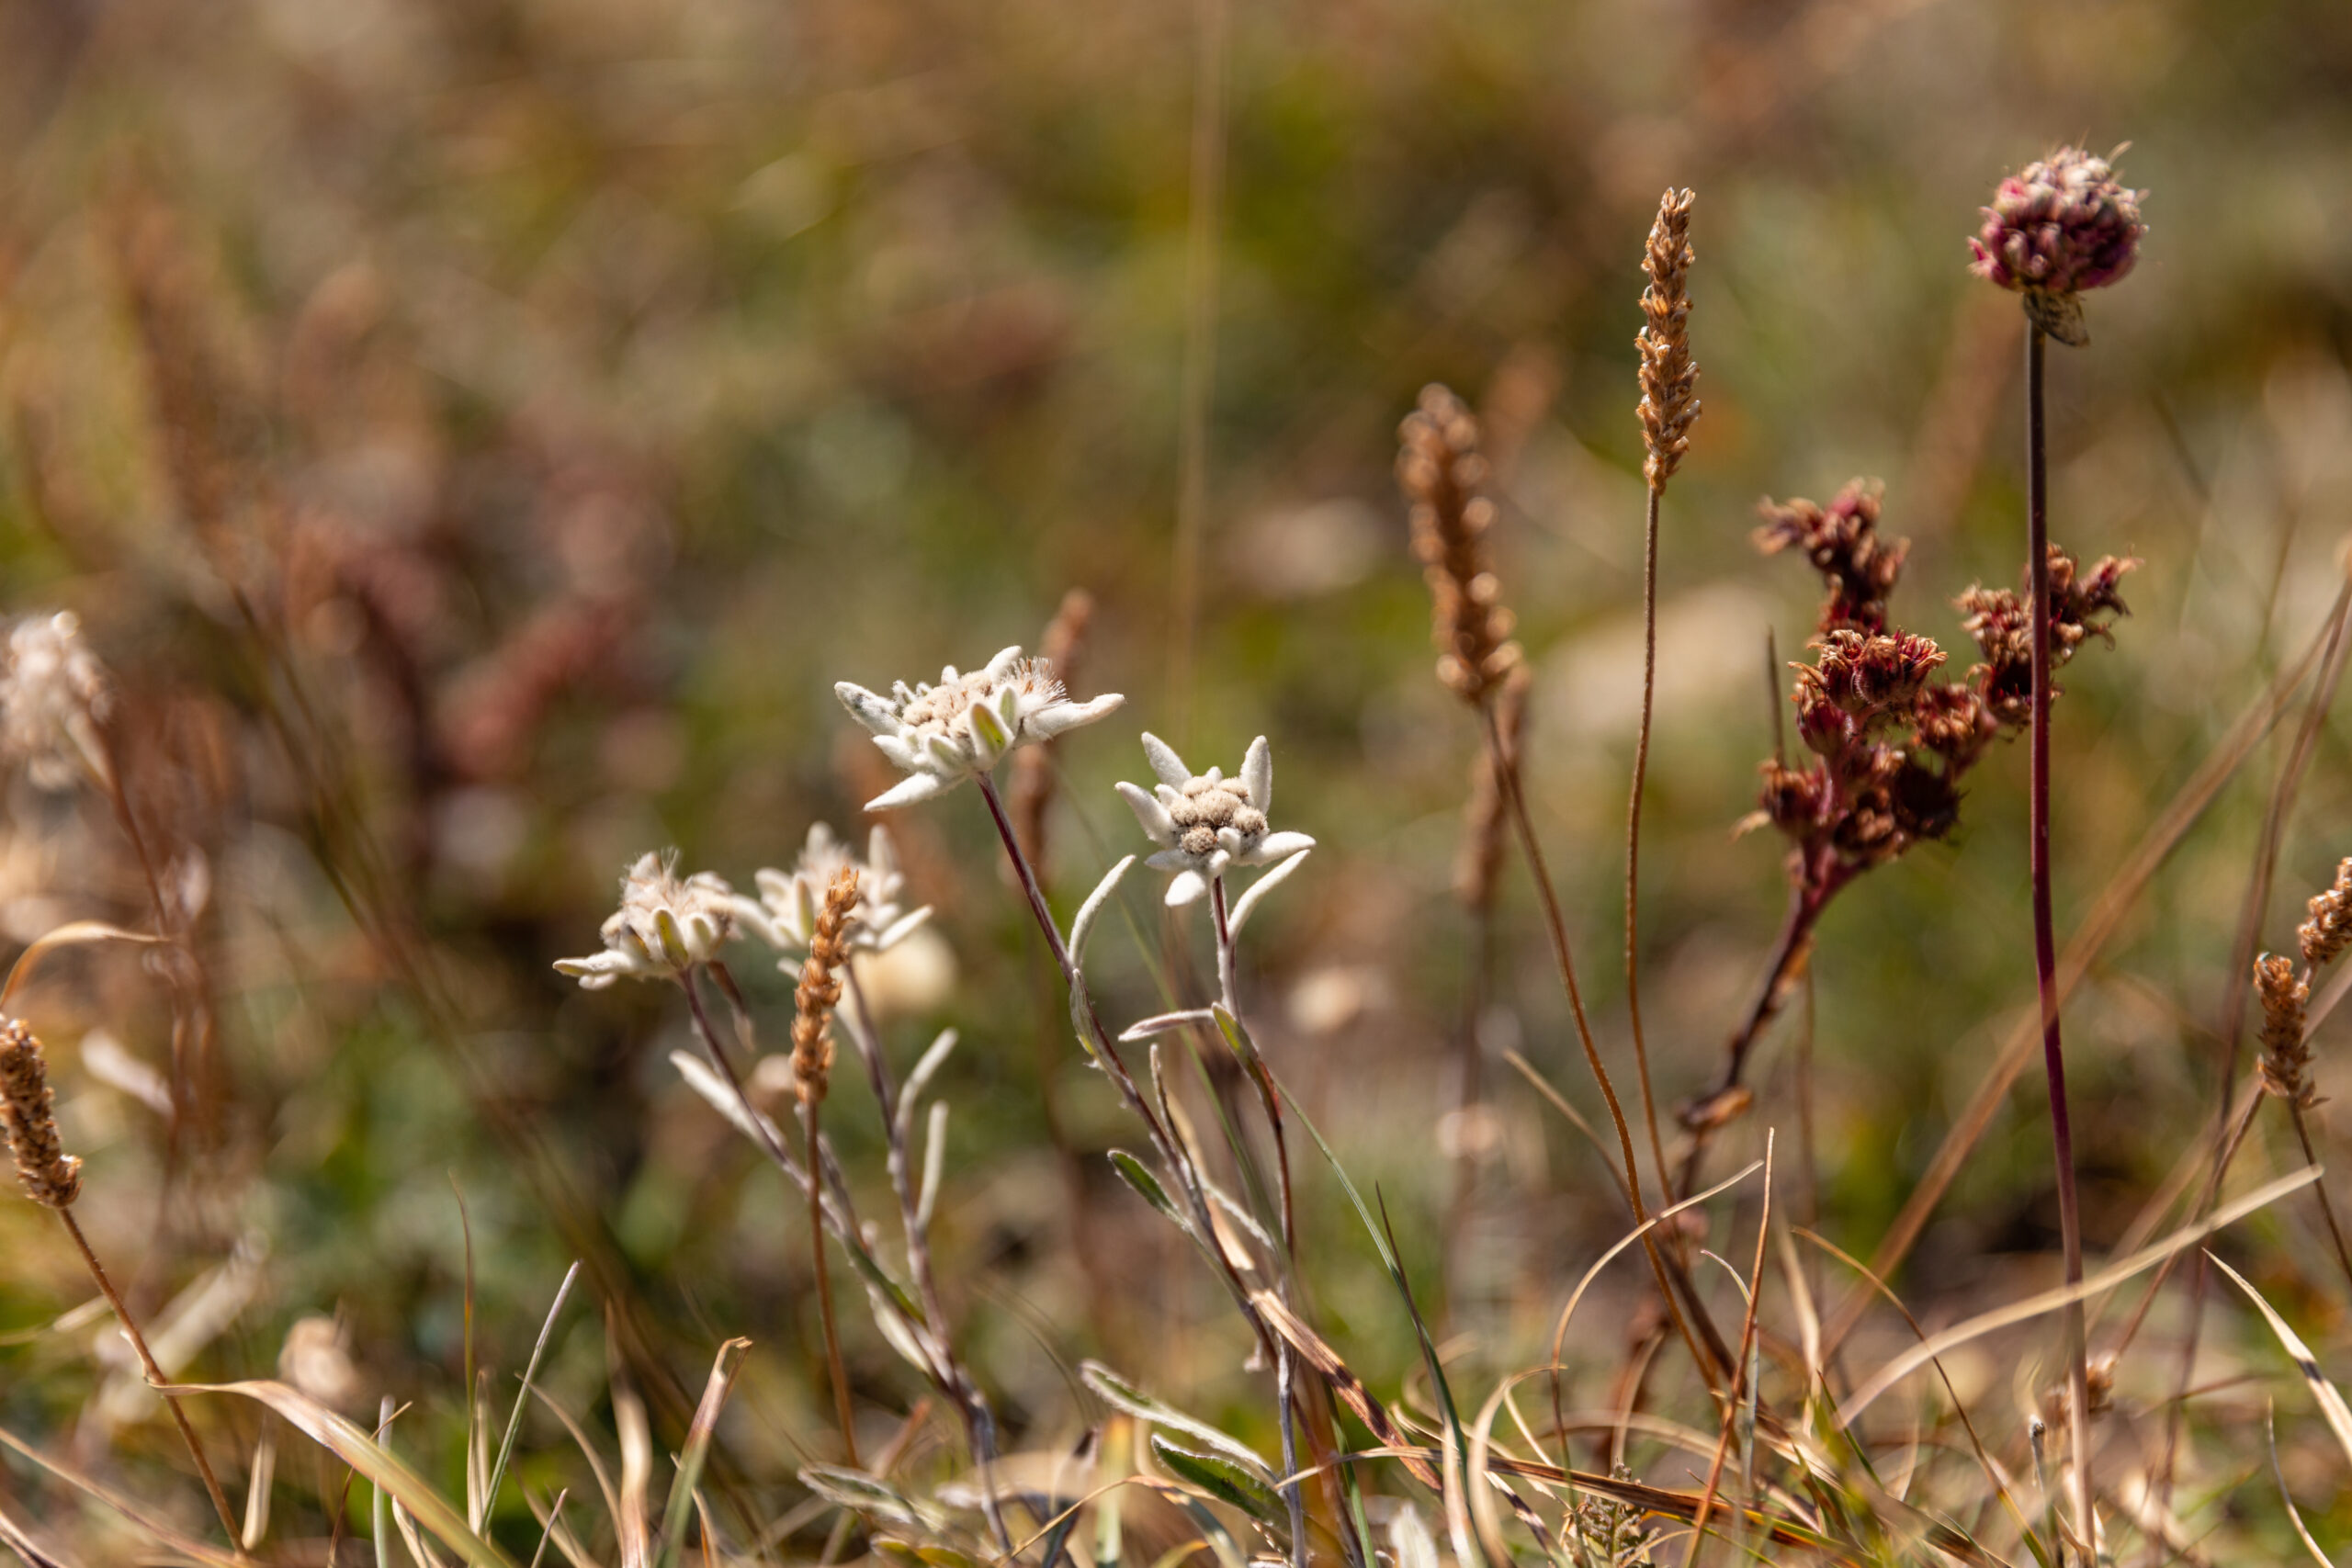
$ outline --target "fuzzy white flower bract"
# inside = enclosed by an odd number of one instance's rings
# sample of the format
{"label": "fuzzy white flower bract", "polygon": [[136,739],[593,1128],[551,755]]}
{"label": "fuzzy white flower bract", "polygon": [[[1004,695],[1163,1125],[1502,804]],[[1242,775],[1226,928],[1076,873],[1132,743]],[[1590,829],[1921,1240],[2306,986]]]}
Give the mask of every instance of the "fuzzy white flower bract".
{"label": "fuzzy white flower bract", "polygon": [[1208,892],[1211,882],[1233,865],[1270,865],[1311,849],[1316,841],[1304,832],[1270,830],[1267,815],[1271,806],[1272,769],[1270,745],[1262,735],[1249,747],[1238,776],[1227,779],[1216,767],[1197,776],[1167,744],[1147,732],[1141,740],[1159,781],[1151,793],[1125,781],[1116,785],[1148,838],[1160,848],[1146,863],[1175,873],[1165,899],[1171,908],[1192,903]]}
{"label": "fuzzy white flower bract", "polygon": [[852,866],[858,872],[858,898],[845,939],[854,951],[877,953],[888,950],[924,923],[933,912],[928,905],[908,913],[899,903],[905,882],[888,830],[877,824],[870,833],[865,859],[860,861],[825,823],[812,824],[794,871],[788,874],[764,867],[754,874],[760,897],[735,896],[730,907],[739,929],[760,937],[786,955],[781,964],[797,975],[799,956],[808,950],[828,885],[842,867]]}
{"label": "fuzzy white flower bract", "polygon": [[96,728],[108,715],[112,696],[104,667],[81,637],[78,617],[69,611],[22,618],[8,632],[5,673],[0,671],[0,755],[22,764],[34,785],[53,791],[70,786],[84,769],[106,778],[105,752]]}
{"label": "fuzzy white flower bract", "polygon": [[648,852],[623,876],[620,906],[600,929],[605,949],[584,957],[558,959],[553,967],[579,979],[583,989],[603,989],[619,978],[666,979],[680,976],[695,964],[712,960],[732,932],[735,893],[724,880],[707,871],[681,879],[675,873],[675,857]]}
{"label": "fuzzy white flower bract", "polygon": [[845,708],[873,734],[876,747],[909,777],[865,806],[869,811],[892,809],[931,798],[976,775],[991,772],[1004,754],[1020,746],[1050,740],[1063,732],[1105,717],[1125,701],[1119,694],[1105,694],[1080,704],[1068,700],[1047,660],[1023,659],[1018,647],[1004,649],[982,670],[963,675],[948,665],[937,684],[897,682],[888,698],[849,682],[837,682],[834,692]]}

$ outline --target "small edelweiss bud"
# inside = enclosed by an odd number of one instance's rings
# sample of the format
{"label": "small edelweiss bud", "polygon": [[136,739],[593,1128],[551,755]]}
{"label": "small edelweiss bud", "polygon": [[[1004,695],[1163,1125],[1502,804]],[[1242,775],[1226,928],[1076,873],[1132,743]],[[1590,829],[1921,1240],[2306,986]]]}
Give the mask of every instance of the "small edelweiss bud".
{"label": "small edelweiss bud", "polygon": [[812,825],[792,874],[763,867],[755,874],[760,897],[734,897],[729,907],[738,930],[756,935],[785,954],[778,965],[794,973],[815,936],[827,888],[844,866],[857,873],[858,901],[846,941],[856,951],[880,954],[926,923],[933,911],[928,905],[908,912],[900,902],[905,884],[888,829],[878,824],[871,830],[866,856],[861,862],[822,822]]}
{"label": "small edelweiss bud", "polygon": [[36,787],[62,790],[88,773],[105,776],[106,765],[98,728],[109,715],[113,696],[105,669],[81,635],[78,618],[70,611],[20,619],[9,632],[5,673],[0,673],[0,755],[23,767]]}
{"label": "small edelweiss bud", "polygon": [[1261,736],[1250,746],[1238,776],[1227,779],[1216,768],[1197,776],[1167,744],[1148,733],[1141,739],[1159,782],[1151,792],[1124,781],[1116,786],[1148,836],[1159,849],[1146,863],[1175,873],[1165,899],[1172,907],[1198,900],[1230,866],[1272,864],[1312,848],[1315,840],[1305,833],[1272,831],[1267,814],[1271,808],[1272,768],[1270,743]]}
{"label": "small edelweiss bud", "polygon": [[556,960],[557,971],[578,978],[584,989],[604,989],[618,978],[665,979],[680,976],[694,965],[713,960],[733,931],[736,894],[723,880],[707,871],[682,879],[675,874],[675,856],[647,852],[623,876],[620,906],[600,930],[605,947],[596,954]]}
{"label": "small edelweiss bud", "polygon": [[1070,702],[1046,660],[1024,660],[1018,647],[1002,649],[984,669],[965,674],[946,666],[937,685],[896,683],[888,698],[849,682],[836,682],[835,694],[844,707],[872,733],[876,747],[909,777],[865,806],[868,811],[887,810],[929,799],[974,776],[991,773],[1005,754],[1018,747],[1047,741],[1064,732],[1106,716],[1125,701],[1122,695],[1109,693],[1082,703]]}
{"label": "small edelweiss bud", "polygon": [[2001,182],[1977,236],[1970,241],[1973,272],[2000,287],[2021,293],[2037,326],[2075,346],[2087,342],[2075,298],[2080,292],[2110,285],[2130,273],[2147,227],[2141,220],[2140,202],[2146,193],[2131,190],[2116,181],[2109,161],[2068,146]]}
{"label": "small edelweiss bud", "polygon": [[2298,929],[2300,946],[2306,964],[2314,969],[2332,961],[2352,944],[2352,857],[2348,857],[2340,863],[2333,886],[2308,902],[2309,919]]}
{"label": "small edelweiss bud", "polygon": [[81,1159],[62,1153],[41,1043],[21,1021],[7,1019],[0,1024],[0,1114],[21,1186],[28,1198],[61,1212],[70,1207],[79,1196]]}

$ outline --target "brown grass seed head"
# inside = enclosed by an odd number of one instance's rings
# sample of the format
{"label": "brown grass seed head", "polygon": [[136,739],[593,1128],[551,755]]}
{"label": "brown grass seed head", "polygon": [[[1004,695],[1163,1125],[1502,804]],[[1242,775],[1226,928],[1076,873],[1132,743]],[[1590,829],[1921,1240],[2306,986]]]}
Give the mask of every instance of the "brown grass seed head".
{"label": "brown grass seed head", "polygon": [[2352,856],[2341,862],[2332,886],[2308,901],[2309,919],[2298,929],[2301,949],[2306,964],[2316,970],[2352,946]]}
{"label": "brown grass seed head", "polygon": [[1686,282],[1693,256],[1688,236],[1693,192],[1667,190],[1646,243],[1644,265],[1648,280],[1641,302],[1647,321],[1636,337],[1642,397],[1637,406],[1647,453],[1644,471],[1650,491],[1660,493],[1678,467],[1688,446],[1688,432],[1702,409],[1694,391],[1699,371],[1689,352],[1688,321],[1690,306]]}
{"label": "brown grass seed head", "polygon": [[796,991],[792,1061],[797,1091],[804,1103],[821,1102],[827,1092],[833,1051],[828,1026],[842,992],[840,972],[848,961],[847,928],[853,919],[858,897],[858,874],[854,866],[843,865],[830,880]]}
{"label": "brown grass seed head", "polygon": [[2312,1056],[2305,1039],[2305,1010],[2309,993],[2308,982],[2296,977],[2291,957],[2265,954],[2256,961],[2255,979],[2264,1015],[2262,1036],[2264,1055],[2256,1066],[2262,1089],[2303,1110],[2318,1102],[2318,1097],[2305,1076]]}
{"label": "brown grass seed head", "polygon": [[1499,583],[1490,568],[1484,536],[1495,516],[1494,503],[1482,491],[1488,468],[1478,450],[1478,426],[1465,405],[1450,389],[1433,383],[1422,389],[1418,408],[1399,426],[1398,481],[1410,503],[1413,547],[1432,592],[1434,640],[1440,649],[1439,678],[1466,702],[1479,705],[1521,660],[1521,649],[1510,639],[1515,618],[1499,602]]}
{"label": "brown grass seed head", "polygon": [[21,1021],[9,1018],[0,1028],[0,1120],[5,1120],[8,1144],[23,1190],[31,1200],[62,1212],[79,1197],[81,1159],[62,1153],[53,1107],[53,1092],[47,1084],[45,1058],[40,1041]]}

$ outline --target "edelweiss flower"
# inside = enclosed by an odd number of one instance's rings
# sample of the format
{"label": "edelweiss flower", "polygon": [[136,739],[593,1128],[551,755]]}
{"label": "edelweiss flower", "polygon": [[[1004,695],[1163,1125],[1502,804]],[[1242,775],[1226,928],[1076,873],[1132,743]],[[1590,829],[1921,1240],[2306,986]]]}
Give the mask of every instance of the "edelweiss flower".
{"label": "edelweiss flower", "polygon": [[1152,794],[1124,781],[1116,786],[1135,813],[1146,834],[1162,848],[1147,861],[1152,867],[1177,872],[1165,898],[1171,907],[1196,901],[1230,865],[1269,865],[1311,848],[1316,840],[1302,832],[1270,832],[1267,814],[1271,802],[1272,767],[1269,742],[1261,735],[1249,748],[1238,777],[1227,780],[1216,767],[1196,776],[1169,746],[1147,732],[1142,742],[1159,782]]}
{"label": "edelweiss flower", "polygon": [[812,824],[796,868],[790,874],[765,867],[754,874],[761,897],[734,897],[730,908],[740,928],[753,932],[786,954],[786,965],[797,974],[797,962],[789,955],[805,953],[810,945],[828,885],[840,868],[853,865],[858,872],[858,898],[845,939],[854,951],[878,953],[888,949],[925,922],[933,911],[926,906],[906,913],[899,901],[904,883],[887,829],[873,828],[865,859],[861,863],[826,824]]}
{"label": "edelweiss flower", "polygon": [[889,809],[932,798],[974,775],[990,773],[1004,754],[1022,745],[1048,740],[1068,730],[1102,718],[1121,705],[1123,696],[1111,693],[1080,704],[1069,701],[1046,660],[1024,660],[1016,647],[1003,649],[981,671],[961,675],[953,665],[944,669],[938,685],[896,683],[888,699],[847,681],[835,684],[836,696],[855,718],[872,731],[877,747],[910,777],[866,805],[868,811]]}
{"label": "edelweiss flower", "polygon": [[32,783],[44,789],[65,789],[85,767],[104,775],[104,755],[95,726],[107,717],[112,697],[104,667],[80,637],[78,618],[71,611],[23,618],[9,632],[6,672],[0,675],[0,753],[24,765]]}
{"label": "edelweiss flower", "polygon": [[680,976],[693,964],[712,959],[732,931],[736,896],[727,883],[713,873],[697,873],[682,880],[676,875],[674,852],[667,857],[648,852],[623,876],[621,904],[601,929],[605,950],[584,957],[559,959],[554,965],[560,972],[579,978],[584,989],[604,989],[618,978],[665,979]]}

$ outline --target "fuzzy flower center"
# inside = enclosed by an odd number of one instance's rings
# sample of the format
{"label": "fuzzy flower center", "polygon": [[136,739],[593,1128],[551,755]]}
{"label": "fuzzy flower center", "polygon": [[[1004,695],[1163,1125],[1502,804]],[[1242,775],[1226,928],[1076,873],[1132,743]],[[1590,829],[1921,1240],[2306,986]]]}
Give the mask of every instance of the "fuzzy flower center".
{"label": "fuzzy flower center", "polygon": [[1206,856],[1218,849],[1218,829],[1230,827],[1250,844],[1261,839],[1269,827],[1264,814],[1250,805],[1246,785],[1238,779],[1212,780],[1197,776],[1187,781],[1167,809],[1178,831],[1179,848],[1189,855]]}
{"label": "fuzzy flower center", "polygon": [[1062,698],[1062,687],[1043,660],[1023,660],[1003,676],[993,678],[984,670],[965,673],[952,682],[921,688],[900,711],[901,721],[910,728],[927,736],[952,737],[969,710],[1001,686],[1010,684],[1022,693],[1023,709],[1046,705]]}

